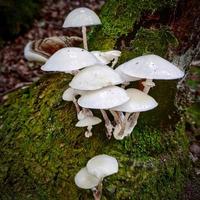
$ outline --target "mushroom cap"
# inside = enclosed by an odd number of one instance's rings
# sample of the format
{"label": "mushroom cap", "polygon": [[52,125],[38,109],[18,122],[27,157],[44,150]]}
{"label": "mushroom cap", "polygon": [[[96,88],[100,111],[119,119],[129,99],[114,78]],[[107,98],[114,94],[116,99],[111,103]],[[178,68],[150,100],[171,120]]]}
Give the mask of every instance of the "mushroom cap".
{"label": "mushroom cap", "polygon": [[75,47],[69,47],[67,48],[63,48],[59,50],[51,56],[48,60],[41,68],[44,71],[53,71],[66,72],[70,72],[76,70],[99,63],[99,62],[94,55],[87,51],[87,50]]}
{"label": "mushroom cap", "polygon": [[78,99],[78,104],[82,107],[94,109],[109,109],[116,106],[120,105],[128,101],[129,99],[129,98],[125,90],[117,86],[111,86],[97,90],[87,92]]}
{"label": "mushroom cap", "polygon": [[86,117],[83,119],[77,122],[75,126],[78,127],[82,127],[91,126],[101,123],[102,121],[100,118],[93,116],[89,117]]}
{"label": "mushroom cap", "polygon": [[79,188],[86,189],[91,189],[97,186],[100,180],[96,177],[93,175],[92,175],[89,173],[88,172],[86,167],[82,168],[76,175],[74,181],[75,179],[75,183]]}
{"label": "mushroom cap", "polygon": [[121,51],[116,50],[112,50],[110,51],[103,52],[101,51],[91,51],[92,54],[95,55],[96,58],[103,64],[107,64],[111,62],[114,58],[118,58],[121,54]]}
{"label": "mushroom cap", "polygon": [[157,55],[145,55],[133,59],[127,62],[120,65],[121,70],[124,74],[135,77],[149,79],[166,79],[164,80],[176,79],[180,78],[184,76],[184,72],[183,72],[173,64]]}
{"label": "mushroom cap", "polygon": [[31,41],[27,43],[24,49],[24,57],[29,61],[39,62],[44,63],[47,61],[47,58],[39,53],[35,52],[34,51],[32,47],[33,43],[32,41]]}
{"label": "mushroom cap", "polygon": [[141,79],[142,78],[139,78],[127,75],[128,74],[123,73],[122,69],[121,71],[122,65],[121,65],[119,66],[114,70],[120,75],[120,76],[123,80],[124,82],[128,82],[137,81]]}
{"label": "mushroom cap", "polygon": [[73,101],[75,96],[84,94],[86,92],[84,91],[80,91],[72,88],[68,88],[67,91],[66,89],[62,96],[62,99],[66,101]]}
{"label": "mushroom cap", "polygon": [[109,60],[108,59],[104,57],[103,52],[99,51],[91,51],[92,54],[103,64],[107,64],[111,61]]}
{"label": "mushroom cap", "polygon": [[116,159],[114,157],[103,154],[102,155],[98,155],[94,157],[89,160],[86,166],[89,173],[95,176],[100,179],[102,179],[107,176],[111,175],[118,172],[118,163]]}
{"label": "mushroom cap", "polygon": [[128,113],[137,112],[141,112],[145,111],[150,110],[156,107],[158,104],[152,97],[137,89],[131,88],[129,89],[126,90],[126,91],[130,99],[130,100],[123,104],[119,106],[112,108],[111,109],[111,110],[125,112],[130,112]]}
{"label": "mushroom cap", "polygon": [[119,75],[118,73],[117,73],[111,68],[105,65],[94,65],[94,66],[86,68],[82,70],[75,76],[69,84],[72,88],[80,90],[95,90],[108,86],[112,85],[116,85],[122,83],[123,81]]}
{"label": "mushroom cap", "polygon": [[86,26],[97,25],[101,24],[101,22],[99,18],[96,14],[95,12],[90,9],[84,7],[80,7],[75,9],[68,14],[64,22],[63,26],[64,28],[73,27],[79,27]]}

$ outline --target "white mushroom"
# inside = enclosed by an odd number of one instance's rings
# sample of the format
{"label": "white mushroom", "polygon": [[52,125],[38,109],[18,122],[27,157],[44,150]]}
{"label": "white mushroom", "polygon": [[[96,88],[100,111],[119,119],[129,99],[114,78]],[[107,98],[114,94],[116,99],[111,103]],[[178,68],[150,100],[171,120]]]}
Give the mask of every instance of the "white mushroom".
{"label": "white mushroom", "polygon": [[112,63],[112,67],[111,65],[112,69],[116,64],[118,60],[118,56],[119,57],[121,56],[121,52],[117,50],[113,50],[104,52],[98,51],[91,51],[92,54],[95,55],[98,60],[103,64],[108,64],[112,61],[113,61]]}
{"label": "white mushroom", "polygon": [[123,80],[123,83],[122,88],[124,88],[130,84],[130,82],[135,81],[137,81],[141,79],[139,78],[133,77],[128,75],[122,72],[124,71],[121,70],[122,66],[121,64],[120,66],[118,66],[115,70],[120,76]]}
{"label": "white mushroom", "polygon": [[130,99],[129,98],[125,90],[117,86],[110,86],[98,90],[90,91],[87,92],[78,99],[78,104],[83,107],[87,108],[96,109],[100,109],[100,110],[105,121],[105,125],[107,130],[107,137],[110,138],[112,134],[113,126],[108,117],[105,110],[109,109],[116,106],[120,105],[128,101]]}
{"label": "white mushroom", "polygon": [[93,116],[89,117],[86,117],[83,119],[77,122],[75,126],[78,127],[87,127],[87,131],[85,133],[85,137],[90,137],[92,136],[92,132],[91,129],[92,131],[92,126],[96,125],[97,124],[101,123],[102,120],[100,118]]}
{"label": "white mushroom", "polygon": [[80,90],[95,90],[100,89],[104,87],[112,85],[116,85],[122,83],[123,81],[119,75],[119,74],[109,67],[105,65],[94,65],[94,66],[86,68],[82,70],[75,76],[69,84],[72,88]]}
{"label": "white mushroom", "polygon": [[111,175],[118,172],[118,163],[116,159],[114,157],[103,154],[101,155],[96,156],[89,160],[86,166],[89,173],[97,177],[98,179],[102,180],[107,176]]}
{"label": "white mushroom", "polygon": [[73,72],[85,67],[91,66],[99,63],[95,56],[86,50],[79,48],[73,47],[69,47],[67,48],[63,48],[59,50],[51,56],[48,60],[41,68],[44,71],[56,71],[60,72],[73,73]]}
{"label": "white mushroom", "polygon": [[89,173],[88,172],[87,168],[85,167],[83,168],[76,174],[75,179],[75,183],[79,188],[86,189],[92,189],[96,187],[99,183],[100,179],[99,179],[95,176]]}
{"label": "white mushroom", "polygon": [[83,40],[84,48],[85,49],[87,50],[88,49],[87,42],[86,30],[86,26],[98,25],[102,23],[101,22],[99,18],[94,11],[91,10],[87,8],[82,7],[80,8],[75,9],[68,14],[64,22],[63,26],[64,28],[73,27],[82,27]]}
{"label": "white mushroom", "polygon": [[[155,79],[159,79],[158,80],[162,79],[167,80],[176,79],[180,78],[184,76],[184,72],[182,71],[177,67],[168,61],[156,55],[144,55],[146,56],[141,56],[133,59],[119,66],[122,73],[126,74],[126,75],[143,79],[147,79],[143,83],[144,87],[143,92],[147,94],[149,93],[150,88],[155,86],[155,83],[151,80]],[[136,124],[139,116],[139,113],[135,113],[131,118],[132,118],[132,124]]]}
{"label": "white mushroom", "polygon": [[24,57],[29,61],[33,61],[33,62],[37,61],[38,62],[45,63],[47,61],[47,57],[46,57],[43,55],[37,52],[33,51],[32,44],[33,46],[33,42],[28,42],[25,47],[24,50]]}
{"label": "white mushroom", "polygon": [[126,136],[129,135],[132,131],[130,132],[135,126],[137,124],[137,120],[133,125],[131,119],[129,119],[129,117],[131,114],[132,113],[138,113],[150,110],[156,107],[158,104],[152,97],[141,91],[137,89],[129,88],[131,89],[127,89],[126,91],[130,99],[125,103],[116,107],[112,108],[111,109],[111,110],[123,112],[126,112],[125,117],[123,120],[123,123],[121,127],[117,126],[116,127],[113,133],[114,137],[117,139],[123,139],[125,135]]}
{"label": "white mushroom", "polygon": [[96,200],[100,200],[102,192],[102,182],[105,177],[113,174],[118,172],[118,163],[116,159],[114,157],[103,154],[101,155],[96,156],[89,160],[86,166],[87,169],[89,173],[95,176],[100,180],[97,187],[96,186],[96,190],[97,191],[93,190],[93,195],[95,199]]}

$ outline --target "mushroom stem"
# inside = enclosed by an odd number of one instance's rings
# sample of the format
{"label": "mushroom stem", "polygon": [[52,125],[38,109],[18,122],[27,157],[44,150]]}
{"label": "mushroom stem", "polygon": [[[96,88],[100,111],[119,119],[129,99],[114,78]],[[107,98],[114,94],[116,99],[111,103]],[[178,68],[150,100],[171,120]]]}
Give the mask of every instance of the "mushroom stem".
{"label": "mushroom stem", "polygon": [[82,26],[82,30],[83,42],[84,49],[88,50],[87,39],[86,30],[86,26]]}
{"label": "mushroom stem", "polygon": [[118,60],[118,57],[115,57],[113,62],[112,63],[112,64],[111,68],[115,68],[113,67],[117,64]]}
{"label": "mushroom stem", "polygon": [[121,125],[122,126],[116,126],[113,134],[115,138],[115,139],[120,140],[124,138],[124,137],[128,135],[126,132],[126,128],[128,120],[129,117],[131,113],[128,113],[128,111],[125,115],[124,119],[123,117],[123,121]]}
{"label": "mushroom stem", "polygon": [[92,189],[94,198],[96,200],[100,200],[102,195],[102,181],[99,181],[101,182],[97,185],[98,186]]}
{"label": "mushroom stem", "polygon": [[143,82],[142,83],[144,87],[143,92],[147,94],[148,94],[148,93],[150,89],[151,88],[155,86],[155,83],[151,80],[153,79],[147,79]]}
{"label": "mushroom stem", "polygon": [[113,116],[116,123],[117,124],[122,124],[124,116],[122,112],[117,111],[109,110]]}
{"label": "mushroom stem", "polygon": [[125,133],[126,135],[130,135],[134,128],[137,124],[137,121],[139,117],[140,113],[141,112],[139,112],[131,114],[129,118],[127,120],[125,128]]}
{"label": "mushroom stem", "polygon": [[[129,135],[137,124],[137,121],[139,117],[140,113],[141,112],[136,112],[138,113],[133,113],[129,118],[127,124],[127,128],[129,131],[128,130],[129,134],[128,132]],[[142,83],[144,87],[143,90],[144,93],[148,94],[149,90],[156,85],[155,84],[152,80],[153,79],[147,79],[143,82]]]}
{"label": "mushroom stem", "polygon": [[76,98],[74,96],[73,101],[73,102],[75,106],[77,114],[78,115],[81,109],[80,108],[80,107],[77,102]]}
{"label": "mushroom stem", "polygon": [[92,131],[91,131],[93,127],[92,126],[88,126],[87,129],[87,131],[85,133],[85,137],[89,138],[90,137],[92,136]]}
{"label": "mushroom stem", "polygon": [[105,122],[105,126],[107,130],[107,133],[106,134],[109,139],[111,138],[113,129],[114,128],[110,120],[107,115],[106,111],[101,109],[100,110],[100,111],[103,117]]}

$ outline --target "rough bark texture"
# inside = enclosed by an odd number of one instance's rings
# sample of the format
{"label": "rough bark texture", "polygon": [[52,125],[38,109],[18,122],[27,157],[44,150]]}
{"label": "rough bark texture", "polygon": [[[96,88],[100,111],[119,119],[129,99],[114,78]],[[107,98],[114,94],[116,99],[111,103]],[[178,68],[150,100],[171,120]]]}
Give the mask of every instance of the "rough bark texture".
{"label": "rough bark texture", "polygon": [[[189,165],[187,145],[188,141],[184,129],[184,125],[175,106],[176,87],[177,81],[158,81],[151,94],[159,103],[159,107],[147,114],[141,114],[139,124],[130,137],[120,141],[106,139],[103,125],[97,126],[94,130],[94,135],[88,139],[84,137],[85,129],[75,128],[76,118],[74,106],[70,103],[62,101],[61,97],[64,90],[68,88],[68,84],[72,77],[64,74],[50,74],[31,86],[11,94],[0,109],[0,142],[1,146],[0,173],[0,199],[66,199],[70,200],[81,199],[92,199],[92,192],[78,189],[74,183],[74,176],[87,162],[93,156],[104,153],[116,157],[120,164],[119,173],[104,179],[103,199],[177,199],[183,187]],[[125,0],[121,1],[113,0],[108,0],[102,9],[101,18],[103,25],[93,29],[90,35],[89,46],[90,50],[109,50],[115,48],[122,50],[121,62],[146,53],[154,53],[165,57],[179,43],[167,25],[169,21],[169,10],[173,11],[176,6],[176,2],[171,0],[162,1],[154,0]]]}

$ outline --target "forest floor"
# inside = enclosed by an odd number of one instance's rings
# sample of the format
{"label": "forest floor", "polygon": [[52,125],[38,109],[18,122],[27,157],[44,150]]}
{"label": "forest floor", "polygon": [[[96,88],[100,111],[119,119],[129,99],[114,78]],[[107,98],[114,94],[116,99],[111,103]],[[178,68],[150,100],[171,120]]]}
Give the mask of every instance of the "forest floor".
{"label": "forest floor", "polygon": [[[28,62],[24,59],[23,50],[25,45],[31,40],[40,39],[53,36],[82,36],[79,28],[62,29],[62,25],[66,14],[73,9],[82,6],[88,7],[94,10],[98,13],[105,0],[72,0],[74,1],[66,0],[55,1],[51,0],[49,1],[45,1],[42,10],[41,8],[40,14],[34,22],[30,29],[13,40],[6,42],[4,46],[0,51],[0,96],[4,97],[7,93],[17,89],[38,80],[43,73],[40,69],[40,65]],[[190,139],[190,155],[193,165],[191,172],[190,179],[186,185],[184,194],[183,195],[183,199],[188,200],[195,200],[200,199],[200,66],[192,66],[186,81],[191,91],[193,102],[192,106],[188,108],[186,117],[187,121],[186,126],[186,132]]]}

